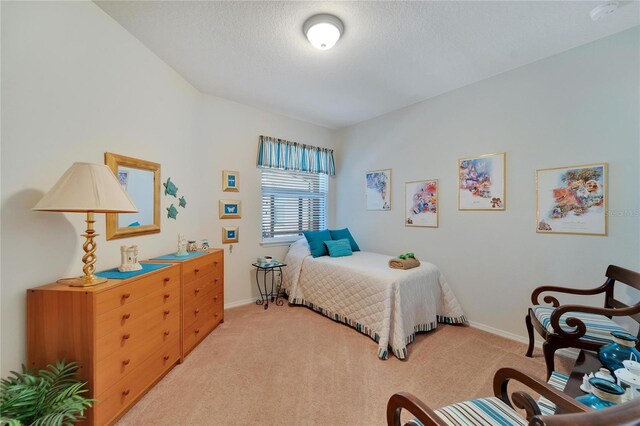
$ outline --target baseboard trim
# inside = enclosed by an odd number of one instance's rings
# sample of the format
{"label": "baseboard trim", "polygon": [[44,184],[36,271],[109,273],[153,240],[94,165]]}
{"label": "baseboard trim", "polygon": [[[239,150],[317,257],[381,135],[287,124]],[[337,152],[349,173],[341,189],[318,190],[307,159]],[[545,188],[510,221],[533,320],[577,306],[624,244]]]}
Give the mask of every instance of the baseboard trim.
{"label": "baseboard trim", "polygon": [[228,309],[246,305],[253,303],[255,303],[256,298],[247,298],[249,299],[245,299],[233,302],[227,303],[225,303],[224,308],[224,309]]}
{"label": "baseboard trim", "polygon": [[[528,345],[528,337],[521,336],[516,334],[512,333],[484,324],[473,321],[469,321],[470,326],[493,334],[526,344]],[[570,358],[574,359],[578,357],[579,351],[578,349],[571,349],[568,348],[564,349],[560,349],[556,351],[556,354]],[[542,342],[536,340],[535,345],[536,349],[542,350]]]}

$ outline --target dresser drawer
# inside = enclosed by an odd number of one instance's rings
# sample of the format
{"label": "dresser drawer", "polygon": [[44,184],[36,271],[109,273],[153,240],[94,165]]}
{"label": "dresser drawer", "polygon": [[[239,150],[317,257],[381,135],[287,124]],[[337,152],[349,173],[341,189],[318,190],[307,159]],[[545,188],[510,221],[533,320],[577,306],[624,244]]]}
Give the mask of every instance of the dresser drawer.
{"label": "dresser drawer", "polygon": [[96,376],[94,384],[94,392],[99,395],[108,389],[121,378],[125,377],[134,370],[140,367],[145,368],[145,361],[167,343],[172,341],[180,335],[180,322],[178,317],[174,317],[175,319],[167,322],[160,327],[157,327],[148,334],[131,343],[133,344],[128,348],[115,352],[97,363],[97,370],[101,373]]}
{"label": "dresser drawer", "polygon": [[174,336],[147,358],[142,365],[136,368],[106,391],[94,397],[98,400],[94,407],[94,414],[95,424],[100,425],[110,424],[141,395],[144,391],[177,362],[180,356],[180,346],[178,336]]}
{"label": "dresser drawer", "polygon": [[95,359],[99,362],[116,351],[128,351],[146,336],[156,329],[167,327],[167,323],[172,322],[180,322],[181,311],[179,298],[175,298],[172,302],[165,305],[159,306],[151,310],[133,322],[127,322],[124,326],[115,328],[112,332],[97,339],[96,344],[96,352]]}
{"label": "dresser drawer", "polygon": [[183,296],[185,305],[192,303],[193,301],[207,297],[213,292],[215,286],[220,282],[220,278],[216,278],[214,274],[210,274],[206,276],[198,279],[184,286]]}
{"label": "dresser drawer", "polygon": [[151,293],[164,288],[169,285],[180,282],[180,268],[176,265],[172,265],[137,280],[100,292],[95,295],[95,314],[100,315],[117,308],[129,305],[135,301]]}
{"label": "dresser drawer", "polygon": [[218,322],[220,315],[215,313],[215,309],[214,305],[211,305],[194,320],[190,324],[186,324],[187,319],[185,316],[185,324],[183,337],[184,341],[185,352],[188,352],[213,330]]}
{"label": "dresser drawer", "polygon": [[[183,286],[206,275],[215,272],[213,271],[222,271],[222,252],[217,252],[215,253],[201,256],[183,264]],[[221,276],[221,272],[217,274]]]}
{"label": "dresser drawer", "polygon": [[180,296],[180,288],[178,280],[171,280],[162,289],[100,315],[96,319],[96,338],[99,339],[113,332],[121,331],[127,327],[132,325],[152,312],[164,312],[163,307],[170,305],[179,300]]}

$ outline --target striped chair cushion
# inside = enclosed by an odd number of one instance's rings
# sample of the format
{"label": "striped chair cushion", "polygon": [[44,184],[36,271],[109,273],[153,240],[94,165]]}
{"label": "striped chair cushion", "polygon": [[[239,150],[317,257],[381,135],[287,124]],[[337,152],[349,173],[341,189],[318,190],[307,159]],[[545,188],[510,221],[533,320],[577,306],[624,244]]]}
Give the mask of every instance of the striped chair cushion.
{"label": "striped chair cushion", "polygon": [[[587,329],[585,334],[580,340],[598,343],[607,344],[612,342],[611,336],[611,332],[616,331],[626,332],[625,329],[610,319],[602,315],[578,312],[573,312],[565,314],[561,317],[560,322],[562,329],[569,331],[573,329],[566,324],[566,318],[570,317],[574,317],[578,318],[584,322]],[[550,333],[554,332],[553,328],[550,322],[550,317],[555,308],[537,305],[532,307],[533,312],[537,319],[546,329]]]}
{"label": "striped chair cushion", "polygon": [[[559,391],[563,392],[567,384],[569,377],[567,375],[553,371],[548,381],[548,383]],[[540,397],[538,401],[538,405],[540,409],[542,415],[551,415],[555,414],[556,406],[551,401],[544,397]]]}
{"label": "striped chair cushion", "polygon": [[[528,422],[497,397],[491,397],[463,402],[454,404],[435,410],[436,414],[448,424],[454,426],[465,426],[469,425],[478,426],[504,426],[527,425]],[[415,425],[423,425],[415,419],[414,419]]]}

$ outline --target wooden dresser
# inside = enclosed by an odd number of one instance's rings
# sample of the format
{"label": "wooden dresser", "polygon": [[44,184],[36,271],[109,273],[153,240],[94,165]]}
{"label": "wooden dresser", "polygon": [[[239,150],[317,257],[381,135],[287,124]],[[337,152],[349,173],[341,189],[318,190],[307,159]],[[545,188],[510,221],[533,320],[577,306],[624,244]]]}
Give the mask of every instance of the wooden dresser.
{"label": "wooden dresser", "polygon": [[172,261],[180,264],[183,287],[182,355],[185,356],[195,348],[199,342],[203,339],[220,323],[224,321],[224,253],[222,249],[211,249],[208,254],[185,260]]}
{"label": "wooden dresser", "polygon": [[223,276],[223,250],[216,249],[207,254],[184,261],[160,261],[152,263],[166,263],[170,266],[125,280],[110,280],[106,283],[87,288],[71,287],[65,284],[51,284],[27,290],[27,365],[33,368],[42,368],[58,359],[74,360],[80,363],[79,379],[88,382],[89,397],[99,400],[85,415],[89,425],[105,425],[114,423],[121,416],[222,321],[224,317]]}
{"label": "wooden dresser", "polygon": [[110,280],[106,283],[87,288],[71,287],[65,284],[51,284],[27,291],[27,362],[30,367],[41,368],[58,359],[74,360],[80,363],[79,375],[81,380],[87,381],[91,397],[99,400],[88,413],[87,420],[89,424],[104,425],[114,421],[172,367],[180,360],[181,353],[180,340],[181,300],[180,269],[178,265],[172,265],[127,280]]}

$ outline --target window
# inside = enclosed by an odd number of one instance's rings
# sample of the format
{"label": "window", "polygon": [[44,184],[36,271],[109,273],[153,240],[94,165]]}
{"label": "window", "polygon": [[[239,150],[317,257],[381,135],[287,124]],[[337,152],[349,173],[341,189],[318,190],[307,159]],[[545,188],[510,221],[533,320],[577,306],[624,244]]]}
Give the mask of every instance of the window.
{"label": "window", "polygon": [[262,216],[262,243],[286,242],[293,241],[305,231],[310,230],[314,231],[326,229],[326,211],[328,187],[328,175],[324,174],[289,171],[274,169],[263,169],[261,180],[262,202],[261,206]]}

